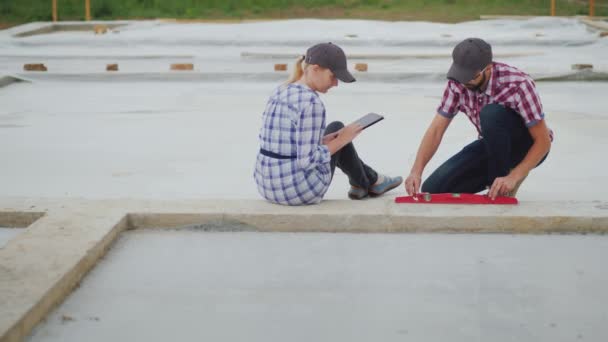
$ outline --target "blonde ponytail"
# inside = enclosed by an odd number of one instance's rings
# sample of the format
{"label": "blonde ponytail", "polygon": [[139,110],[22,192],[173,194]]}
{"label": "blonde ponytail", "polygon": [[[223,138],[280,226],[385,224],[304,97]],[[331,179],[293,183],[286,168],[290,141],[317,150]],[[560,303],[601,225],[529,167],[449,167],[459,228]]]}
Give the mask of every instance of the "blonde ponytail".
{"label": "blonde ponytail", "polygon": [[290,76],[286,82],[284,83],[287,84],[293,83],[299,80],[302,76],[307,65],[304,61],[305,57],[306,56],[299,56],[295,62],[294,65],[293,70]]}

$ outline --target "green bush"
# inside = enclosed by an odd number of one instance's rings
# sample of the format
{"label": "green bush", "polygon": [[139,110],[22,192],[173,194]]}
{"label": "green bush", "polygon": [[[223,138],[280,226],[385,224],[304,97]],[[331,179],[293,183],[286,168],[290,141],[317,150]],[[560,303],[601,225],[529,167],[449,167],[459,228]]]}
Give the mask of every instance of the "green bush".
{"label": "green bush", "polygon": [[92,11],[92,15],[94,18],[101,19],[109,19],[113,18],[113,13],[114,13],[113,9],[109,3],[105,1],[98,6],[93,7]]}
{"label": "green bush", "polygon": [[[403,18],[423,20],[455,21],[476,19],[482,14],[525,15],[549,15],[551,0],[341,0],[175,0],[91,0],[93,19],[160,18],[186,18],[211,19],[288,17],[296,13],[300,16],[314,16],[320,13],[327,17],[345,17],[379,19],[398,19]],[[11,22],[47,21],[51,19],[51,0],[0,0],[0,21]],[[83,20],[85,15],[84,0],[57,0],[59,20]],[[557,0],[557,15],[588,15],[588,5],[586,1],[578,0]],[[596,0],[596,16],[608,16],[608,0]]]}

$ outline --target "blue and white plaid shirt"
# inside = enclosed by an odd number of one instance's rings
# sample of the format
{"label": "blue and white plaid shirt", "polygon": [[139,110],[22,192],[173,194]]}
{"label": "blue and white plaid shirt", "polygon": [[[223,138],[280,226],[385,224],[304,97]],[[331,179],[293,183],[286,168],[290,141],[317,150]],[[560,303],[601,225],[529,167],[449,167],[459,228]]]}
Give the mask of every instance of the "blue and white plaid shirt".
{"label": "blue and white plaid shirt", "polygon": [[325,120],[326,112],[323,104],[317,93],[304,85],[296,84],[289,84],[278,87],[268,101],[262,117],[263,123],[259,136],[260,148],[283,156],[296,156],[292,159],[279,159],[266,156],[258,152],[254,175],[260,194],[269,201],[280,204],[291,205],[298,205],[319,203],[329,187],[332,178],[330,164],[331,156],[328,147],[322,144],[322,139],[326,125]]}

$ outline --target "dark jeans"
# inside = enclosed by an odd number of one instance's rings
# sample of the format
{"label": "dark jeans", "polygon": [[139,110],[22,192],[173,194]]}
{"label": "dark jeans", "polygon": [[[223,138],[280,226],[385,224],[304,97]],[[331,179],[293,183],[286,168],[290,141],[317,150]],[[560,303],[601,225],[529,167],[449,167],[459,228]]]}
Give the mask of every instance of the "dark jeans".
{"label": "dark jeans", "polygon": [[[485,189],[493,183],[495,178],[505,176],[524,159],[533,144],[533,140],[521,117],[517,112],[497,104],[488,104],[480,111],[481,134],[483,138],[473,142],[465,147],[458,153],[445,162],[426,179],[421,188],[421,192],[438,193],[476,193]],[[545,160],[545,156],[537,166]]]}
{"label": "dark jeans", "polygon": [[[333,176],[336,166],[339,168],[348,176],[350,184],[364,189],[368,189],[372,185],[376,183],[378,177],[377,173],[360,159],[353,144],[349,143],[333,155],[332,155],[330,164],[333,178]],[[324,135],[326,135],[337,131],[343,128],[344,124],[341,122],[336,121],[329,124],[326,129]]]}

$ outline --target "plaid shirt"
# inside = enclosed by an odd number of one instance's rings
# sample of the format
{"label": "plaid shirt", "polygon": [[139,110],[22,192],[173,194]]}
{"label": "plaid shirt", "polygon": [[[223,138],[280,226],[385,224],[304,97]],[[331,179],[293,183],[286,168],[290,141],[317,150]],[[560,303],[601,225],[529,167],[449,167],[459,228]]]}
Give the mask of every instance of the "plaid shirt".
{"label": "plaid shirt", "polygon": [[325,120],[326,114],[324,106],[317,93],[304,85],[294,84],[289,84],[278,87],[268,101],[262,117],[263,125],[259,133],[260,148],[284,156],[294,156],[294,159],[278,159],[266,156],[258,152],[254,174],[259,193],[267,200],[275,203],[289,205],[298,205],[319,203],[329,187],[332,178],[330,164],[331,157],[328,147],[322,144],[322,139],[326,124]]}
{"label": "plaid shirt", "polygon": [[[545,118],[541,101],[534,82],[528,75],[517,69],[508,65],[494,62],[492,66],[492,73],[485,92],[481,93],[469,90],[457,81],[449,80],[444,92],[442,101],[437,110],[439,114],[451,119],[460,111],[464,112],[476,128],[481,138],[480,115],[481,109],[488,104],[496,103],[511,109],[519,113],[527,127],[532,127]],[[549,129],[551,140],[553,140],[553,132]]]}

